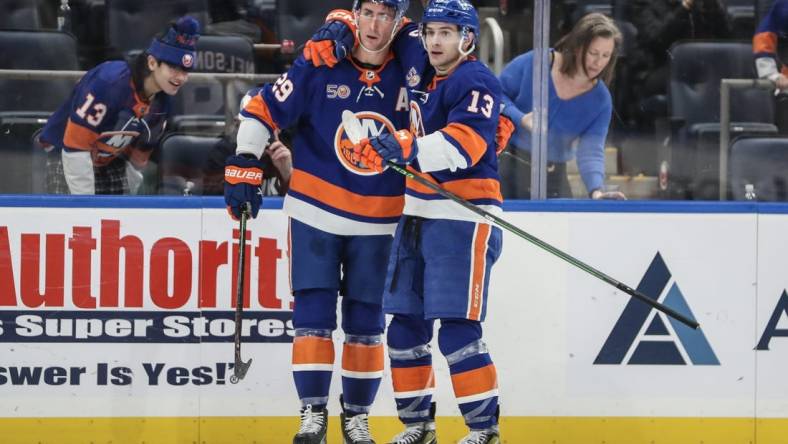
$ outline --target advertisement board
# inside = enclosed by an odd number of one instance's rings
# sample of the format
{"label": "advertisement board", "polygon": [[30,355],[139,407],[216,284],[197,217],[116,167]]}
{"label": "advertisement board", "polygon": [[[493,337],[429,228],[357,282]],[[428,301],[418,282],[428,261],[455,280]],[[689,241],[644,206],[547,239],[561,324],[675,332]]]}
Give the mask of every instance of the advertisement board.
{"label": "advertisement board", "polygon": [[[702,328],[694,331],[507,231],[502,254],[493,271],[485,338],[498,370],[504,431],[512,442],[586,442],[572,434],[603,427],[606,442],[640,443],[669,432],[689,439],[718,438],[717,442],[754,442],[759,421],[758,443],[776,443],[788,415],[788,389],[783,376],[788,363],[788,281],[780,258],[788,243],[788,207],[768,207],[770,212],[753,211],[754,206],[701,211],[643,205],[617,212],[576,204],[572,207],[530,207],[505,213],[505,218],[524,230],[699,322]],[[242,440],[265,429],[271,443],[289,442],[299,405],[290,374],[290,350],[293,333],[287,245],[288,220],[275,201],[247,226],[247,259],[242,354],[254,362],[245,380],[231,385],[239,228],[215,200],[194,198],[187,206],[178,198],[147,207],[144,200],[114,199],[96,207],[43,198],[40,205],[7,205],[0,208],[0,413],[5,428],[24,428],[11,421],[28,419],[46,427],[48,419],[81,418],[87,421],[122,419],[200,421],[200,426],[180,423],[185,434],[164,442],[187,442],[197,436],[205,443],[225,442],[209,428],[223,418],[249,418],[239,436]],[[435,351],[439,425],[458,415],[445,360]],[[384,419],[381,430],[398,430],[388,365],[371,416]],[[335,373],[329,412],[338,413],[339,376]],[[453,419],[443,437],[462,436],[462,423]],[[341,350],[342,332],[336,331],[335,350]]]}

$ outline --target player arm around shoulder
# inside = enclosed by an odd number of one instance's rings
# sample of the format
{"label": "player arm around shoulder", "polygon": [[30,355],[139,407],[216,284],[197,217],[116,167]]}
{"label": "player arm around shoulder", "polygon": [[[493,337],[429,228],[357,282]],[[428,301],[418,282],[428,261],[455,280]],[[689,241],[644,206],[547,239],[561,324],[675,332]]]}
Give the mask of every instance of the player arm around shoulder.
{"label": "player arm around shoulder", "polygon": [[[303,52],[304,58],[316,67],[325,66],[332,68],[340,61],[359,49],[369,54],[388,51],[390,47],[398,42],[406,41],[407,34],[415,29],[415,25],[404,15],[409,5],[409,0],[355,0],[351,11],[340,9],[332,10],[326,17],[325,22],[305,45]],[[389,35],[385,35],[385,44],[374,43],[371,45],[362,35],[361,21],[366,23],[373,22],[379,22],[381,27],[393,21],[394,25]],[[372,4],[381,5],[390,9],[390,13],[380,14],[364,4]],[[372,45],[381,47],[376,48]]]}
{"label": "player arm around shoulder", "polygon": [[[387,162],[407,164],[417,158],[421,172],[464,169],[476,163],[487,150],[488,142],[482,135],[495,128],[498,123],[497,93],[493,90],[498,81],[491,75],[485,76],[472,69],[462,73],[462,80],[455,72],[474,50],[479,27],[478,16],[461,2],[432,2],[426,9],[420,28],[421,42],[436,73],[435,86],[429,96],[440,95],[442,101],[452,104],[448,112],[447,126],[419,138],[410,131],[404,130],[363,141],[355,148],[363,161],[374,168],[379,169]],[[510,125],[504,120],[504,127],[498,134],[501,143],[505,143],[511,133]],[[427,98],[422,107],[432,106]]]}

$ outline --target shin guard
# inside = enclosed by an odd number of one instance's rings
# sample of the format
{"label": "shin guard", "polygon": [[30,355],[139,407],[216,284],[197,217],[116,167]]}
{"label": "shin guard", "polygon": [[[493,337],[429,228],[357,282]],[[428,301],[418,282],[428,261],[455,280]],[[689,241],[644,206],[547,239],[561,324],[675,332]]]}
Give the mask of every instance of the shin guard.
{"label": "shin guard", "polygon": [[347,334],[343,348],[342,365],[343,406],[345,412],[349,415],[364,413],[368,413],[374,400],[382,378],[384,366],[384,354],[382,340],[380,335],[355,335]]}
{"label": "shin guard", "polygon": [[414,317],[395,315],[389,326],[388,335],[388,349],[390,360],[395,399],[400,420],[407,425],[428,421],[430,417],[430,410],[435,387],[435,376],[433,370],[431,348],[429,344],[432,336],[432,322]]}
{"label": "shin guard", "polygon": [[314,409],[319,410],[327,405],[335,356],[333,342],[331,336],[331,330],[307,329],[296,329],[296,335],[293,342],[292,364],[294,381],[302,406],[312,405]]}
{"label": "shin guard", "polygon": [[497,424],[498,396],[498,387],[496,370],[488,352],[486,345],[481,338],[481,326],[479,322],[461,319],[442,320],[439,335],[439,345],[449,365],[455,397],[466,424],[471,429],[476,430],[489,429]]}

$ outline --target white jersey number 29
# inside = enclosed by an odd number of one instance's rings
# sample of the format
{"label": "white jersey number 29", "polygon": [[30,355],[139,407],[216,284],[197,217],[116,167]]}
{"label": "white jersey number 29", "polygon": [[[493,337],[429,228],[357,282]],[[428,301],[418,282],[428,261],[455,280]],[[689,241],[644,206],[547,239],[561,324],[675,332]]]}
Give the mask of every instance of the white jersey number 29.
{"label": "white jersey number 29", "polygon": [[[482,98],[485,102],[481,109],[482,114],[486,117],[490,119],[492,112],[492,108],[494,104],[494,100],[489,94],[485,94]],[[480,93],[475,90],[471,91],[472,96],[472,100],[470,105],[468,106],[467,111],[477,113],[480,111],[479,105]]]}
{"label": "white jersey number 29", "polygon": [[287,78],[287,73],[284,73],[274,84],[272,88],[275,97],[278,101],[283,102],[286,100],[293,91],[294,87],[292,81]]}

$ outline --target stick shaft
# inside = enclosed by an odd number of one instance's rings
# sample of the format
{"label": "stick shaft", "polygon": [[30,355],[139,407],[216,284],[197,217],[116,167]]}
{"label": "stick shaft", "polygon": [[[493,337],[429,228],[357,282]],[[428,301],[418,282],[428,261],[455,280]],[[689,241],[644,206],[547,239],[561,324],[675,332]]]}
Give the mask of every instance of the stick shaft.
{"label": "stick shaft", "polygon": [[235,333],[234,341],[235,351],[235,358],[236,362],[241,361],[241,328],[244,298],[243,294],[245,279],[245,254],[246,232],[246,225],[248,213],[245,207],[241,211],[239,227],[240,228],[239,239],[238,268],[238,275],[236,289]]}
{"label": "stick shaft", "polygon": [[436,184],[420,176],[416,175],[404,168],[388,160],[387,165],[399,173],[427,187],[441,195],[461,205],[502,228],[507,230],[599,279],[609,284],[694,329],[698,328],[699,324],[693,320],[613,278],[580,260],[547,243],[501,218],[456,195]]}

